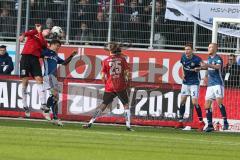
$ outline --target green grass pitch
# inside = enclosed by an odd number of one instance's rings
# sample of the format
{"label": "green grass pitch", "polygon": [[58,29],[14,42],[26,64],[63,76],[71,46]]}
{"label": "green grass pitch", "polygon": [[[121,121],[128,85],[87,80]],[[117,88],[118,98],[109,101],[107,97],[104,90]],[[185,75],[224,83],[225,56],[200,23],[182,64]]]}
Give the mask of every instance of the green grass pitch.
{"label": "green grass pitch", "polygon": [[94,125],[93,128],[85,130],[81,128],[81,124],[67,124],[63,127],[59,127],[43,121],[38,122],[0,119],[0,160],[162,160],[220,160],[240,160],[240,135],[236,133],[200,133],[196,131],[186,131],[170,128],[135,127],[134,126],[135,132],[127,132],[123,126],[112,126]]}

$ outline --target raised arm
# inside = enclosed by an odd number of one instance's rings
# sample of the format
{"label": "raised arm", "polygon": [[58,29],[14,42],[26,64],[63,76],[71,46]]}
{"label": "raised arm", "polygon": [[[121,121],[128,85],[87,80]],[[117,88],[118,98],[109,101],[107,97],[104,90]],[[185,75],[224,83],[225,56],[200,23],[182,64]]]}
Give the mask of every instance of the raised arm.
{"label": "raised arm", "polygon": [[77,51],[73,51],[71,55],[61,64],[63,65],[67,65],[77,53]]}

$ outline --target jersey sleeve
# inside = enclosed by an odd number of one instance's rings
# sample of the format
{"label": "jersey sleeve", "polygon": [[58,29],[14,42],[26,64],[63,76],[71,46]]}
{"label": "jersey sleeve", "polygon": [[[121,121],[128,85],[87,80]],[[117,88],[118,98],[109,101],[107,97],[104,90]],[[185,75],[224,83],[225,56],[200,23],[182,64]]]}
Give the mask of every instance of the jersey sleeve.
{"label": "jersey sleeve", "polygon": [[102,61],[102,68],[101,72],[103,73],[107,73],[107,69],[105,61]]}
{"label": "jersey sleeve", "polygon": [[48,56],[48,49],[44,49],[41,53],[41,57]]}
{"label": "jersey sleeve", "polygon": [[181,64],[183,64],[183,56],[182,54],[180,61]]}
{"label": "jersey sleeve", "polygon": [[26,32],[23,33],[24,36],[33,36],[39,33],[38,32],[35,28],[34,30],[30,30]]}
{"label": "jersey sleeve", "polygon": [[217,65],[223,65],[223,61],[222,61],[221,57],[218,57],[215,62]]}
{"label": "jersey sleeve", "polygon": [[201,62],[202,62],[202,60],[199,56],[197,59],[196,66],[199,67]]}
{"label": "jersey sleeve", "polygon": [[61,64],[65,61],[63,59],[58,56],[57,59],[57,63],[60,64]]}

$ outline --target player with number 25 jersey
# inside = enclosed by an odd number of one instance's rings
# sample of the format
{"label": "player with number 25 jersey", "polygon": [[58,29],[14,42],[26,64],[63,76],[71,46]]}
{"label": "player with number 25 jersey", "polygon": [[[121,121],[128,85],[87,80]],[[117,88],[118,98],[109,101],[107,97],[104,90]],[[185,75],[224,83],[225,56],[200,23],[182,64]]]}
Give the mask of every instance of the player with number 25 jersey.
{"label": "player with number 25 jersey", "polygon": [[101,105],[96,110],[88,124],[84,125],[83,124],[83,128],[90,128],[97,117],[101,116],[101,113],[106,109],[108,105],[112,103],[113,99],[117,96],[122,103],[124,108],[124,113],[126,121],[126,129],[129,131],[133,131],[130,125],[130,115],[129,102],[127,90],[129,78],[129,68],[125,58],[121,53],[121,47],[116,43],[110,43],[109,46],[110,55],[103,61],[102,62],[102,80],[104,81],[105,87],[105,91],[103,97],[103,101]]}
{"label": "player with number 25 jersey", "polygon": [[127,87],[127,83],[125,77],[125,73],[123,73],[127,70],[129,70],[129,67],[126,61],[125,57],[120,54],[115,54],[117,55],[111,55],[102,62],[102,74],[103,74],[107,77],[104,77],[105,83],[105,92],[118,92],[126,89]]}

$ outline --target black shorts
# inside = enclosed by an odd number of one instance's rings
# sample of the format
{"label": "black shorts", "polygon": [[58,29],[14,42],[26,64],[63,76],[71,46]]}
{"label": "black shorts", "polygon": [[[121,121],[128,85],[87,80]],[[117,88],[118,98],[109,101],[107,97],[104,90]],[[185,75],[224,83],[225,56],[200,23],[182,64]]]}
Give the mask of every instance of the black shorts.
{"label": "black shorts", "polygon": [[122,90],[124,91],[116,92],[104,92],[103,99],[103,104],[107,105],[111,103],[116,96],[119,98],[123,105],[129,104],[127,103],[129,102],[127,90]]}
{"label": "black shorts", "polygon": [[42,72],[41,67],[39,60],[39,58],[35,56],[27,54],[28,55],[24,54],[21,56],[20,65],[20,76],[21,78],[25,77],[29,77],[31,76],[33,77],[38,76],[42,76]]}

